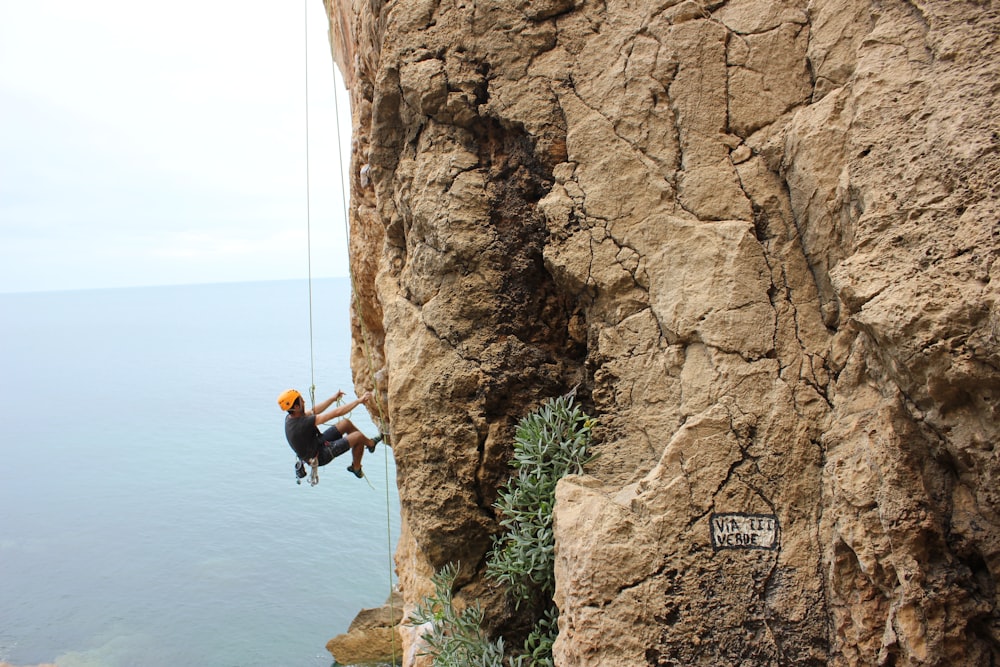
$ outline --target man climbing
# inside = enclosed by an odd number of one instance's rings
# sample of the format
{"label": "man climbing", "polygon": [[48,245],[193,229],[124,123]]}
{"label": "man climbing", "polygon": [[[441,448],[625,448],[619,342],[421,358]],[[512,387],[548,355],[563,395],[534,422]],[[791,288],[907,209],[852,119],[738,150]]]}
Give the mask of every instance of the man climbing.
{"label": "man climbing", "polygon": [[370,440],[348,419],[342,420],[321,433],[317,426],[347,414],[371,398],[371,393],[367,392],[360,398],[350,403],[330,408],[332,404],[344,396],[343,391],[317,404],[313,410],[306,410],[302,396],[298,391],[291,389],[282,393],[278,398],[279,406],[288,413],[285,420],[285,431],[286,439],[301,461],[310,462],[315,458],[318,466],[322,466],[350,449],[353,457],[352,464],[346,469],[360,479],[363,475],[361,463],[364,448],[373,453],[376,444],[382,440],[381,434]]}

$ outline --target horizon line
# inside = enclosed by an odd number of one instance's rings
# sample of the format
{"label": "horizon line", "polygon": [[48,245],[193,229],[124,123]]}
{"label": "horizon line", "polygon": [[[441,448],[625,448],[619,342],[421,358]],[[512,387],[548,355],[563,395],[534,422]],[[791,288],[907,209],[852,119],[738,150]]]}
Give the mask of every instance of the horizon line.
{"label": "horizon line", "polygon": [[[182,287],[204,287],[226,285],[287,282],[308,282],[310,278],[306,276],[301,277],[231,280],[165,283],[79,287],[61,287],[21,290],[10,290],[0,287],[0,296],[35,295],[54,293],[63,293],[118,290],[167,288]],[[310,280],[349,280],[351,276],[343,275],[327,275],[323,276],[314,276]]]}

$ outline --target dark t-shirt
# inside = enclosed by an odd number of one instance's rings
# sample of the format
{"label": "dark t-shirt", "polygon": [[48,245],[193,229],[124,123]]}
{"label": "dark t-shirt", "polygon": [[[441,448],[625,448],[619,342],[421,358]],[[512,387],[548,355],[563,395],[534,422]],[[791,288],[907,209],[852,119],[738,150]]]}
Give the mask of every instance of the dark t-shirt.
{"label": "dark t-shirt", "polygon": [[317,456],[321,440],[321,435],[315,423],[315,415],[307,415],[297,418],[286,415],[285,426],[286,439],[299,458],[307,461]]}

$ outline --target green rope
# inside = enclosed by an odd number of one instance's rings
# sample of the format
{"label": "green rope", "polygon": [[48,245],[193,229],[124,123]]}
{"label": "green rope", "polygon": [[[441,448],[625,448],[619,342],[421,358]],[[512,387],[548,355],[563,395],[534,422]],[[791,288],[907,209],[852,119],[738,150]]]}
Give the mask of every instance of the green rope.
{"label": "green rope", "polygon": [[[357,286],[352,264],[349,259],[348,264],[352,295],[351,299],[353,309],[358,320],[378,415],[380,432],[387,427],[387,421],[379,388],[375,375],[369,338],[360,313]],[[394,610],[392,539],[390,508],[391,504],[389,470],[388,442],[383,440],[383,447],[385,478],[386,520],[388,555],[389,607],[390,614],[388,626],[394,629],[395,608]],[[350,234],[349,229],[350,221],[344,182],[345,169],[343,163],[339,114],[339,103],[336,80],[334,76],[334,100],[335,126],[337,141],[337,155],[340,179],[341,199],[344,218],[344,226],[348,255],[350,255]],[[391,636],[392,663],[396,665],[396,633],[393,629]],[[374,491],[374,487],[364,474],[365,479]],[[389,434],[383,432],[383,438],[389,438]]]}

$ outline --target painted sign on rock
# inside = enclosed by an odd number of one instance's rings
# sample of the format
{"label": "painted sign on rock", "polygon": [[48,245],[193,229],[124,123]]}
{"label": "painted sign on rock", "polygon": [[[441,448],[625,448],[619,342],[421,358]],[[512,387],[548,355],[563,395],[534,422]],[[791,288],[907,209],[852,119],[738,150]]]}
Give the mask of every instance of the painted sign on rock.
{"label": "painted sign on rock", "polygon": [[776,515],[767,514],[724,513],[713,513],[710,517],[710,530],[713,549],[758,549],[773,550],[778,548],[779,527]]}

